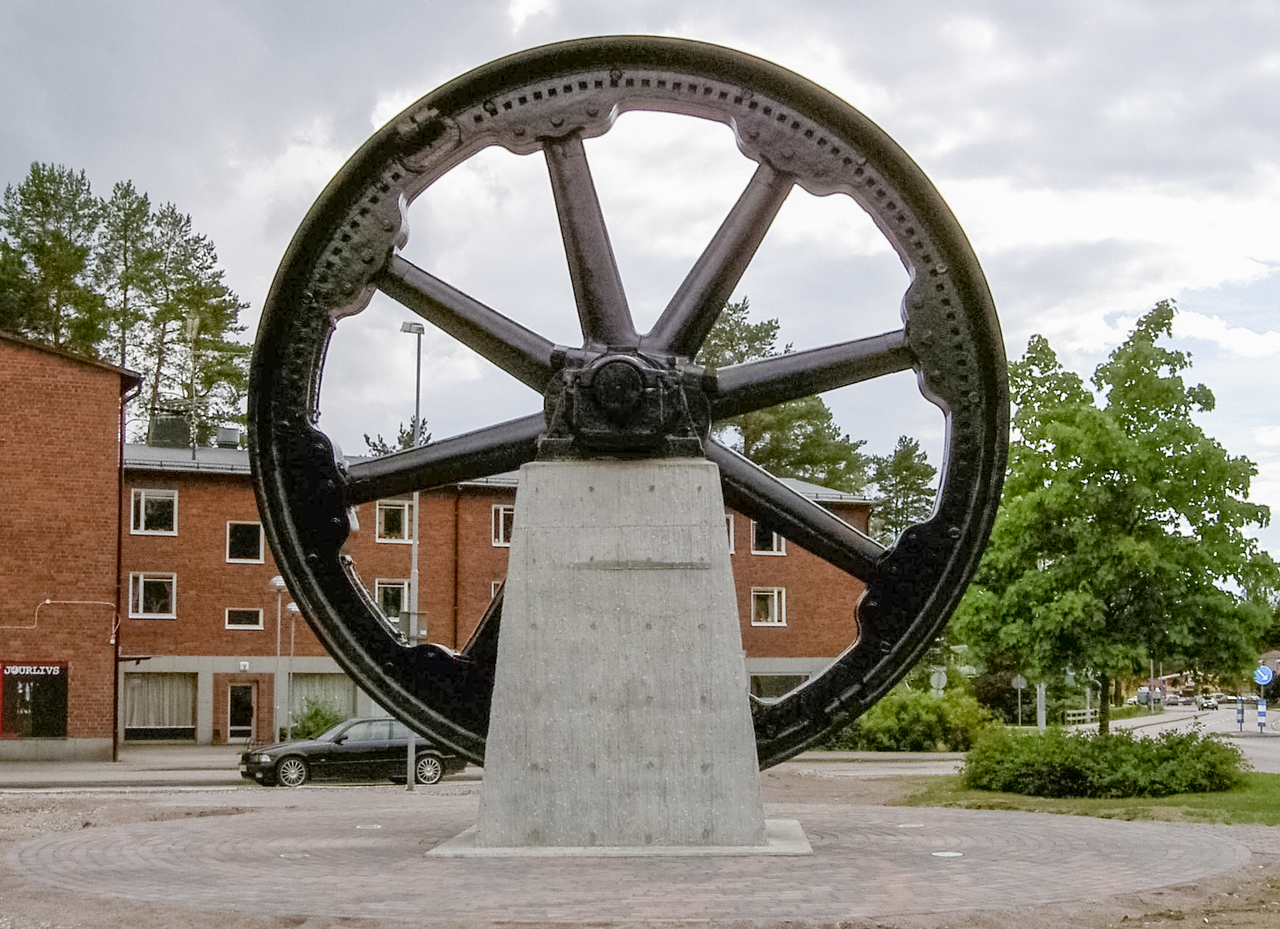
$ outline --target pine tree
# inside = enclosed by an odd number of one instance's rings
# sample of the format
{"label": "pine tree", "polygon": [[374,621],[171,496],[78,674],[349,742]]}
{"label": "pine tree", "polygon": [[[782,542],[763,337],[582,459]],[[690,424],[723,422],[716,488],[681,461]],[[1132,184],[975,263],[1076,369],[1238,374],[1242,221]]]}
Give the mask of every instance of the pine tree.
{"label": "pine tree", "polygon": [[63,166],[33,163],[25,180],[16,187],[7,184],[0,205],[0,232],[5,238],[2,274],[17,278],[23,309],[5,309],[9,320],[21,322],[21,334],[90,355],[105,334],[104,302],[91,283],[91,260],[101,216],[101,207],[84,172],[75,173]]}
{"label": "pine tree", "polygon": [[[860,450],[863,440],[852,440],[840,431],[822,397],[810,396],[741,415],[712,426],[718,438],[729,443],[750,460],[779,477],[797,478],[841,491],[858,492],[867,482],[867,457]],[[779,326],[777,319],[749,322],[749,301],[745,298],[738,303],[727,303],[696,359],[700,365],[716,368],[791,352],[790,343],[779,350],[776,345]]]}

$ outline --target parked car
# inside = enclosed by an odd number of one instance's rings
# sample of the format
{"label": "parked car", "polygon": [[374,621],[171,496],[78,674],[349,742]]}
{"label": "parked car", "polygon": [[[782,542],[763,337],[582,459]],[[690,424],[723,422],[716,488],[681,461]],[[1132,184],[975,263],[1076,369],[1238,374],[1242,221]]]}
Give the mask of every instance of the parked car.
{"label": "parked car", "polygon": [[[392,718],[358,718],[344,721],[315,738],[253,748],[241,754],[240,771],[243,777],[264,785],[300,786],[311,780],[390,781],[404,783],[406,779],[408,727]],[[444,776],[461,772],[466,766],[466,760],[418,736],[416,746],[415,783],[434,784]]]}

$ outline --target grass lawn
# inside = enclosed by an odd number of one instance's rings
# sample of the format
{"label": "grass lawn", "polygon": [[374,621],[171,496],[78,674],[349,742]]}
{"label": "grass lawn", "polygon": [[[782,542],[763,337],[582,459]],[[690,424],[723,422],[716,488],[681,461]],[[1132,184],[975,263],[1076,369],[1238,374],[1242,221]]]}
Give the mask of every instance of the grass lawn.
{"label": "grass lawn", "polygon": [[906,778],[906,792],[900,804],[908,806],[1030,811],[1129,820],[1150,820],[1236,824],[1280,825],[1280,774],[1247,773],[1241,786],[1230,791],[1194,794],[1181,794],[1158,798],[1088,799],[1054,799],[962,788],[960,776],[925,776]]}

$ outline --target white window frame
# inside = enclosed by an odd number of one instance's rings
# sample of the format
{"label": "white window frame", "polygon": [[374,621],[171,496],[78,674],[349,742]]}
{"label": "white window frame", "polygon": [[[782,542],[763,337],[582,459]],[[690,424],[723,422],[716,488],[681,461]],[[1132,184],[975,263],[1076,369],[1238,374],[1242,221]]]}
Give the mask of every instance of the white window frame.
{"label": "white window frame", "polygon": [[[263,564],[265,560],[265,541],[261,522],[229,520],[227,522],[225,555],[227,563],[240,564]],[[258,550],[259,554],[256,559],[235,558],[231,557],[231,536],[232,526],[240,526],[247,525],[256,526],[258,530]]]}
{"label": "white window frame", "polygon": [[[168,572],[131,572],[129,591],[129,617],[141,619],[176,619],[176,574]],[[142,612],[144,584],[157,581],[167,581],[170,585],[170,612],[164,613]]]}
{"label": "white window frame", "polygon": [[[133,488],[131,494],[130,534],[173,536],[178,535],[178,492],[174,489],[148,488]],[[172,529],[145,529],[145,515],[146,501],[149,496],[156,499],[167,498],[171,500],[173,505],[173,520]]]}
{"label": "white window frame", "polygon": [[[376,539],[377,543],[398,544],[412,544],[413,523],[412,518],[412,501],[406,500],[377,500],[375,517]],[[402,510],[404,533],[403,537],[390,537],[383,534],[384,524],[383,512],[394,509]]]}
{"label": "white window frame", "polygon": [[726,522],[726,526],[728,538],[728,550],[731,555],[735,553],[735,525],[733,513],[725,513]]}
{"label": "white window frame", "polygon": [[[244,630],[264,630],[263,614],[263,610],[259,608],[246,608],[237,607],[233,608],[226,608],[224,615],[225,629]],[[244,624],[238,623],[234,624],[230,622],[230,612],[249,613],[254,613],[258,616],[256,625]]]}
{"label": "white window frame", "polygon": [[[515,506],[510,504],[493,504],[491,512],[492,546],[497,547],[511,547],[511,536],[514,531],[514,524]],[[505,517],[510,512],[511,519],[509,525]],[[510,531],[507,530],[510,524]]]}
{"label": "white window frame", "polygon": [[504,582],[503,580],[491,580],[491,601],[496,597]]}
{"label": "white window frame", "polygon": [[771,532],[773,544],[773,548],[769,549],[758,549],[756,546],[758,523],[752,519],[751,524],[750,543],[752,555],[763,555],[784,556],[786,552],[785,538],[775,532]]}
{"label": "white window frame", "polygon": [[[380,578],[375,580],[375,600],[379,608],[387,618],[398,622],[402,617],[407,618],[409,614],[409,579]],[[399,588],[402,594],[401,601],[402,605],[400,613],[395,616],[384,613],[383,608],[382,591],[390,588]]]}
{"label": "white window frame", "polygon": [[[750,618],[752,626],[783,627],[787,626],[786,617],[786,587],[753,587],[751,591]],[[771,618],[763,621],[757,619],[756,603],[758,597],[767,597],[772,601]]]}

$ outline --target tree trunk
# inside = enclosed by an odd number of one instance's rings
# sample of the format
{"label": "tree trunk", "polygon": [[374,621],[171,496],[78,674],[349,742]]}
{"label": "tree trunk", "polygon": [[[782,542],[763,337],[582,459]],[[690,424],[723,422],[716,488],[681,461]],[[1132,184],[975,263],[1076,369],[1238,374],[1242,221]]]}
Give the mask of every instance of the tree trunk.
{"label": "tree trunk", "polygon": [[1100,685],[1098,714],[1099,726],[1099,735],[1105,736],[1109,734],[1111,715],[1110,687],[1111,681],[1106,675],[1099,675],[1099,681]]}

